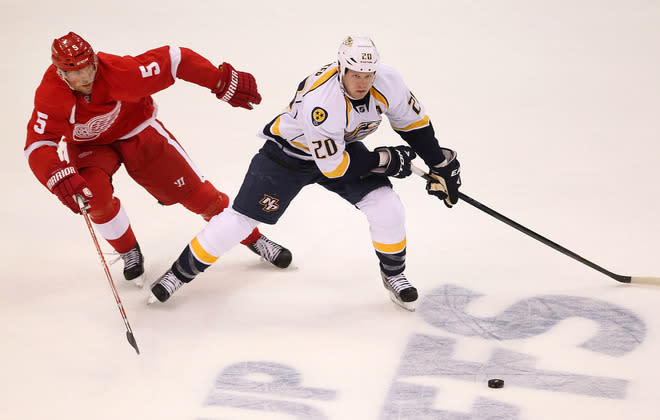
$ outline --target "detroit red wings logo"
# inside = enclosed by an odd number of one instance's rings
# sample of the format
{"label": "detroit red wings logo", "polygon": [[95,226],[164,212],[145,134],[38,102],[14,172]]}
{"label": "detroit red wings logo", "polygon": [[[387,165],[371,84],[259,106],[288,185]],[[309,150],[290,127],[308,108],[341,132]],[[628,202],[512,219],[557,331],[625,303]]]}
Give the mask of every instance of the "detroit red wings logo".
{"label": "detroit red wings logo", "polygon": [[96,139],[111,127],[119,115],[121,108],[121,103],[119,100],[114,109],[108,113],[91,118],[90,120],[83,124],[75,123],[73,131],[73,137],[75,141],[91,141]]}

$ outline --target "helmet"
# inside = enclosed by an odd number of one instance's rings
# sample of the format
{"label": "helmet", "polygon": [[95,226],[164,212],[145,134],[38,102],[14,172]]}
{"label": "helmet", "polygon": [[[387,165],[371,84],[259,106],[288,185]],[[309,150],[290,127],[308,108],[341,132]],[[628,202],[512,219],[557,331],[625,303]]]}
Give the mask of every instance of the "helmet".
{"label": "helmet", "polygon": [[377,70],[380,60],[379,54],[372,40],[366,37],[355,37],[349,36],[340,44],[338,52],[338,62],[340,69],[340,79],[343,79],[343,75],[347,69],[349,69],[360,72],[374,72]]}
{"label": "helmet", "polygon": [[91,64],[95,63],[96,57],[90,44],[81,37],[73,32],[69,32],[68,34],[54,40],[51,48],[52,60],[53,64],[61,71],[74,71],[82,69]]}

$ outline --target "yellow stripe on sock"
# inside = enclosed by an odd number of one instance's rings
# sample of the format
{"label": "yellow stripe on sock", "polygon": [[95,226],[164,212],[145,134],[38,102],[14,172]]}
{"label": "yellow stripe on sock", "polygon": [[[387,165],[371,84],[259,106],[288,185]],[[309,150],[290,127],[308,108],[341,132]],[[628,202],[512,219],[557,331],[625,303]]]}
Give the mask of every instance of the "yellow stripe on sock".
{"label": "yellow stripe on sock", "polygon": [[212,264],[218,260],[218,257],[212,255],[207,252],[201,245],[196,236],[189,244],[193,252],[194,256],[202,262],[206,264]]}
{"label": "yellow stripe on sock", "polygon": [[401,242],[393,244],[385,244],[373,241],[373,245],[376,250],[385,253],[397,253],[403,251],[406,247],[406,237]]}

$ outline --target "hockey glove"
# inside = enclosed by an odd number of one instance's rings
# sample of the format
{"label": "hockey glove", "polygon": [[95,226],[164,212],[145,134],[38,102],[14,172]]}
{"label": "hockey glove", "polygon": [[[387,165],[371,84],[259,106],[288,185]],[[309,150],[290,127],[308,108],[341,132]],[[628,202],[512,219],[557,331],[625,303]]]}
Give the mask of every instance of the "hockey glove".
{"label": "hockey glove", "polygon": [[443,162],[430,168],[430,176],[434,179],[427,181],[426,189],[428,193],[435,196],[444,201],[445,205],[450,208],[458,202],[458,189],[461,185],[460,170],[460,164],[456,158],[457,153],[449,149],[441,148],[445,158]]}
{"label": "hockey glove", "polygon": [[85,200],[89,200],[92,196],[91,191],[87,188],[87,184],[84,178],[80,176],[73,166],[68,166],[64,163],[52,172],[46,184],[47,188],[58,197],[61,202],[68,207],[75,213],[80,214],[81,212],[80,207],[74,195],[80,195]]}
{"label": "hockey glove", "polygon": [[378,147],[374,150],[379,153],[380,157],[379,166],[372,170],[371,172],[399,178],[404,178],[411,175],[411,161],[416,157],[416,153],[409,146],[384,147]]}
{"label": "hockey glove", "polygon": [[241,107],[247,109],[253,109],[253,104],[259,104],[262,98],[257,89],[257,84],[254,76],[249,73],[236,71],[229,63],[224,62],[221,66],[222,74],[220,82],[218,87],[212,91],[218,99],[228,102],[232,107]]}

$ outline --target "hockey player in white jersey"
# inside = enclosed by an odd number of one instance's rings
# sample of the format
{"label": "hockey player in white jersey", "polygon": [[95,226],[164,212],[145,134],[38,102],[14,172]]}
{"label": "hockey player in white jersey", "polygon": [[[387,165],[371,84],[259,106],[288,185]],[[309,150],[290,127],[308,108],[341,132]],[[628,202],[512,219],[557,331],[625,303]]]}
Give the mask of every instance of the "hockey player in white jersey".
{"label": "hockey player in white jersey", "polygon": [[[253,158],[239,192],[230,208],[213,218],[189,244],[167,272],[152,284],[150,300],[164,302],[185,283],[190,282],[261,223],[275,224],[298,193],[304,186],[315,183],[340,196],[365,214],[370,227],[371,238],[378,260],[382,280],[393,301],[408,310],[413,310],[419,293],[405,277],[406,237],[403,206],[388,177],[403,178],[411,174],[410,163],[418,154],[429,167],[434,180],[427,182],[427,192],[444,200],[448,208],[457,202],[460,183],[460,166],[454,151],[439,146],[432,126],[423,106],[410,91],[397,71],[380,63],[380,58],[373,41],[364,37],[348,37],[340,44],[337,62],[326,65],[300,83],[293,99],[285,109],[263,128],[261,136],[266,139],[265,144]],[[372,152],[361,142],[365,137],[377,130],[382,121],[382,115],[387,116],[391,126],[408,145],[376,147]]]}

